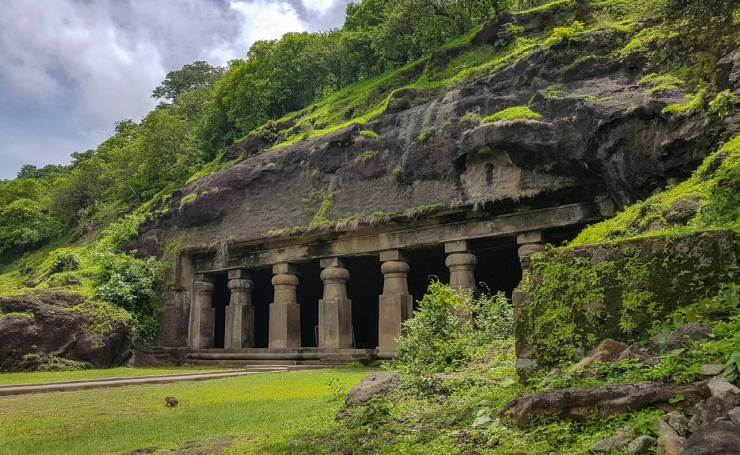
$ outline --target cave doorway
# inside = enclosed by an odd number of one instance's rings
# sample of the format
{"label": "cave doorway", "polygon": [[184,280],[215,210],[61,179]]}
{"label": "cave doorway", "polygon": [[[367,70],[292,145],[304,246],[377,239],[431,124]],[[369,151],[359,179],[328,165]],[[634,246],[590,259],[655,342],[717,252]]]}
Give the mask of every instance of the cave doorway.
{"label": "cave doorway", "polygon": [[445,258],[444,247],[440,245],[436,247],[409,250],[405,252],[410,268],[408,275],[408,279],[409,291],[413,298],[414,304],[414,309],[418,308],[418,304],[426,293],[430,283],[434,280],[438,280],[444,283],[449,283],[450,274],[445,264]]}
{"label": "cave doorway", "polygon": [[255,316],[255,348],[267,348],[269,345],[269,319],[270,305],[274,299],[274,289],[272,283],[272,268],[262,268],[248,271],[250,278],[253,282],[253,288],[252,301],[254,306]]}
{"label": "cave doorway", "polygon": [[224,349],[226,314],[226,307],[228,306],[230,298],[230,291],[228,288],[228,277],[226,273],[221,273],[213,275],[214,283],[214,289],[212,303],[214,310],[214,348],[219,349]]}
{"label": "cave doorway", "polygon": [[319,301],[323,296],[323,283],[320,277],[321,270],[319,260],[299,264],[299,284],[297,288],[297,299],[300,309],[301,347],[318,347],[317,335],[318,325],[318,309]]}
{"label": "cave doorway", "polygon": [[504,292],[508,299],[511,299],[512,293],[521,280],[522,276],[522,270],[518,255],[518,245],[515,237],[500,237],[475,240],[471,242],[471,246],[477,258],[477,264],[475,270],[476,283],[478,292],[487,293],[494,295],[498,292]]}
{"label": "cave doorway", "polygon": [[383,289],[383,276],[381,270],[381,264],[377,256],[362,256],[358,257],[345,258],[345,265],[350,272],[350,278],[347,284],[348,297],[352,302],[352,318],[354,346],[359,349],[371,349],[378,346],[378,299]]}

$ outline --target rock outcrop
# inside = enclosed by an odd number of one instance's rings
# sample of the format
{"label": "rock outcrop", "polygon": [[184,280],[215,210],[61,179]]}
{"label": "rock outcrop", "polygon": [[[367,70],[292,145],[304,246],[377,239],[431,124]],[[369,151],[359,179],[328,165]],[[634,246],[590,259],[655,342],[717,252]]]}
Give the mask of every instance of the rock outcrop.
{"label": "rock outcrop", "polygon": [[42,368],[53,368],[71,361],[74,366],[111,367],[121,365],[130,357],[131,335],[127,326],[114,320],[107,320],[105,324],[95,324],[87,315],[75,308],[84,303],[83,297],[65,293],[53,292],[40,292],[18,297],[0,297],[0,371],[9,371],[23,369],[32,370]]}
{"label": "rock outcrop", "polygon": [[706,381],[685,385],[680,385],[649,382],[613,385],[589,389],[563,389],[520,398],[512,401],[503,408],[500,415],[518,425],[524,425],[541,416],[552,415],[574,418],[586,418],[595,412],[602,417],[618,413],[634,411],[651,406],[666,405],[678,395],[684,396],[679,406],[688,406],[699,402],[710,396],[710,390]]}
{"label": "rock outcrop", "polygon": [[[586,33],[578,42],[564,46],[542,47],[488,75],[451,87],[445,93],[396,90],[384,114],[365,124],[353,124],[330,134],[272,150],[261,138],[251,137],[231,148],[229,156],[244,159],[223,170],[193,182],[175,192],[160,217],[143,225],[139,248],[144,252],[159,255],[172,234],[187,232],[187,247],[213,249],[218,240],[253,241],[271,237],[279,229],[308,228],[323,206],[327,223],[358,219],[382,212],[388,220],[421,207],[446,213],[475,205],[499,213],[595,199],[610,200],[619,207],[645,197],[674,179],[687,177],[714,145],[726,126],[703,116],[672,117],[662,113],[664,106],[681,100],[682,94],[675,91],[648,93],[648,88],[637,83],[647,70],[641,57],[613,58],[624,37],[612,30]],[[484,123],[474,120],[510,107],[526,105],[543,116],[541,120],[519,120]],[[527,30],[552,26],[550,21],[535,14],[516,18]],[[482,31],[481,42],[495,41],[496,23]],[[378,137],[359,134],[364,130],[372,130]],[[547,12],[573,16],[573,11]],[[473,115],[473,121],[465,120],[466,114]]]}

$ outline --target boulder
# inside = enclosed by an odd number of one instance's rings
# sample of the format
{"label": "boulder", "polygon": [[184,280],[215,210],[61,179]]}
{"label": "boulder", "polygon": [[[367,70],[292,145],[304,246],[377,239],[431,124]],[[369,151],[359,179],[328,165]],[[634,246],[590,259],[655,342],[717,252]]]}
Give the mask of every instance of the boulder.
{"label": "boulder", "polygon": [[689,346],[692,342],[708,339],[712,332],[711,326],[705,324],[691,323],[683,326],[665,335],[659,335],[650,339],[650,349],[654,352],[666,352]]}
{"label": "boulder", "polygon": [[643,454],[648,452],[656,443],[656,439],[650,436],[646,435],[642,435],[634,439],[627,445],[626,452],[630,454]]}
{"label": "boulder", "polygon": [[39,292],[16,297],[0,297],[0,311],[7,315],[0,318],[0,371],[30,370],[49,367],[48,363],[52,362],[58,366],[92,366],[102,368],[122,365],[130,356],[132,343],[129,328],[124,324],[113,321],[108,325],[97,324],[93,325],[87,316],[74,308],[84,302],[84,298],[78,295],[58,292]]}
{"label": "boulder", "polygon": [[621,356],[619,355],[630,347],[623,343],[607,338],[602,341],[601,343],[591,350],[589,354],[578,362],[575,366],[576,369],[585,369],[590,367],[597,362],[607,362],[616,360]]}
{"label": "boulder", "polygon": [[520,426],[528,423],[538,417],[546,415],[557,415],[579,419],[590,416],[595,410],[601,417],[623,412],[631,412],[650,406],[668,405],[676,396],[681,395],[685,398],[678,405],[683,406],[690,406],[710,396],[709,389],[705,381],[686,385],[681,385],[646,382],[631,384],[620,384],[588,389],[567,389],[544,392],[536,395],[522,397],[509,402],[500,413],[501,416]]}
{"label": "boulder", "polygon": [[730,455],[736,455],[740,454],[740,426],[726,420],[716,420],[711,424],[697,432],[692,433],[686,440],[682,455],[713,455],[717,454]]}
{"label": "boulder", "polygon": [[591,447],[590,452],[593,453],[610,453],[623,450],[630,444],[632,437],[631,428],[621,428],[611,437],[597,442]]}
{"label": "boulder", "polygon": [[400,374],[392,372],[378,372],[368,374],[361,382],[351,389],[344,404],[348,407],[356,406],[364,403],[377,396],[386,395],[394,390],[400,382]]}

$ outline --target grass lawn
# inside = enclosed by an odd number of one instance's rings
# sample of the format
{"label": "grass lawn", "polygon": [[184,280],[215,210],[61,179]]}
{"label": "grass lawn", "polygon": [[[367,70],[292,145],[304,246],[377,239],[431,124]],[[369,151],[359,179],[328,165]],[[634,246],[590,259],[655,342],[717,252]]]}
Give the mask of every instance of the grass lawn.
{"label": "grass lawn", "polygon": [[207,366],[184,366],[182,367],[150,368],[128,368],[124,367],[118,368],[69,371],[40,372],[0,373],[0,386],[9,385],[32,384],[50,382],[60,382],[82,380],[92,380],[110,378],[124,378],[131,377],[194,373],[221,370],[227,370],[226,368]]}
{"label": "grass lawn", "polygon": [[[347,391],[370,370],[357,368],[339,369],[284,373],[271,373],[199,382],[186,382],[7,397],[0,397],[0,454],[77,454],[126,453],[136,449],[153,448],[163,451],[177,446],[186,453],[208,453],[215,448],[222,448],[228,453],[279,453],[299,433],[328,428],[340,403],[332,398],[337,390]],[[163,406],[166,396],[175,396],[181,404],[173,409]]]}

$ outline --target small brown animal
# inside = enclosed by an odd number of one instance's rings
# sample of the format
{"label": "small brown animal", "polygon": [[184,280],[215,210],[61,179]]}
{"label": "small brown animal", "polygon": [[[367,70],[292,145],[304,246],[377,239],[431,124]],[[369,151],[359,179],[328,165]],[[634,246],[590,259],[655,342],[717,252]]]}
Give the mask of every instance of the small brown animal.
{"label": "small brown animal", "polygon": [[177,398],[175,397],[166,397],[165,400],[165,406],[172,408],[174,408],[178,406],[179,404],[179,402]]}

